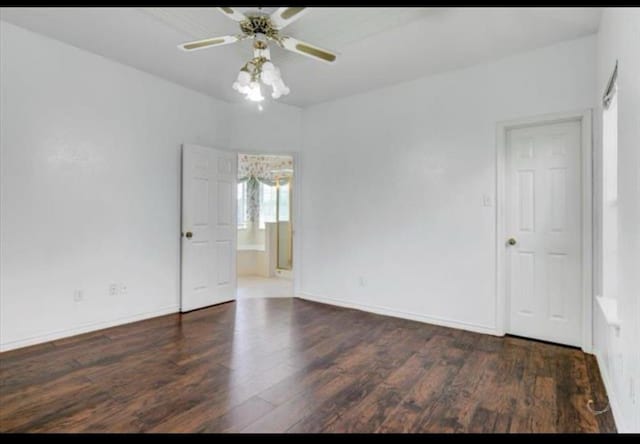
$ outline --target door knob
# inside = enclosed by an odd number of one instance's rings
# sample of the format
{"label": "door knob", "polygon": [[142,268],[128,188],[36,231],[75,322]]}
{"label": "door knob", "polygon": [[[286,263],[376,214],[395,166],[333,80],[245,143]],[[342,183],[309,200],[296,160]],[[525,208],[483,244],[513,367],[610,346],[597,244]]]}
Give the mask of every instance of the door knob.
{"label": "door knob", "polygon": [[193,233],[189,231],[186,232],[186,237],[189,239],[191,239],[193,235]]}
{"label": "door knob", "polygon": [[517,243],[515,239],[516,238],[512,238],[508,239],[507,243],[512,246],[516,244]]}

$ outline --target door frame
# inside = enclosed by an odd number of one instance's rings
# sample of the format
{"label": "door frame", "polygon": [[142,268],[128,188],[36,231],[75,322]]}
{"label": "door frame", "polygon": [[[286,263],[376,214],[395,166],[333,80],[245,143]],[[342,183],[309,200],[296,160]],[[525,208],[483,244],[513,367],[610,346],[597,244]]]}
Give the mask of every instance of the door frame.
{"label": "door frame", "polygon": [[581,134],[582,222],[582,332],[582,350],[588,353],[592,352],[593,341],[592,337],[593,287],[592,281],[593,277],[593,214],[592,210],[593,188],[592,178],[593,162],[592,129],[592,108],[579,110],[540,115],[520,119],[497,122],[496,129],[496,266],[496,318],[497,334],[506,335],[508,319],[506,287],[508,277],[506,271],[506,251],[504,242],[506,238],[506,192],[505,188],[506,178],[506,165],[507,133],[510,129],[573,121],[578,121],[581,125]]}
{"label": "door frame", "polygon": [[292,297],[296,297],[300,292],[299,286],[301,274],[300,266],[301,248],[300,241],[301,237],[299,233],[302,226],[301,211],[301,192],[300,187],[301,179],[301,171],[300,152],[283,150],[283,151],[276,150],[242,149],[232,149],[237,154],[289,156],[293,158],[293,167],[294,173],[293,178],[292,199],[291,203],[293,207],[291,228],[292,232],[292,282],[293,292]]}

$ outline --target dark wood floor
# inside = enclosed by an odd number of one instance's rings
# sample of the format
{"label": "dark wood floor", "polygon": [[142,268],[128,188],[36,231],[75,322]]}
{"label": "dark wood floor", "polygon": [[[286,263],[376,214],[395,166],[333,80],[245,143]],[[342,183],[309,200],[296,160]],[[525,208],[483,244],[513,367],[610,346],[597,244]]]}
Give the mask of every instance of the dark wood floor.
{"label": "dark wood floor", "polygon": [[615,432],[610,412],[596,417],[587,409],[587,400],[594,398],[597,409],[608,403],[594,358],[574,349],[515,338],[498,338],[293,299],[249,299],[179,315],[171,315],[0,354],[0,431],[69,432],[487,432]]}

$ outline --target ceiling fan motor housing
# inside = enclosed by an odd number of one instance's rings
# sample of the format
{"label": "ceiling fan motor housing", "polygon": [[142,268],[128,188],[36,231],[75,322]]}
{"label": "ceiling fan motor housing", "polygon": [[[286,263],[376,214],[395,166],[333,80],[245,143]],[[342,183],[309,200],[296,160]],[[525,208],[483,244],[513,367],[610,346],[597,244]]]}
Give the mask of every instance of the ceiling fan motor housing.
{"label": "ceiling fan motor housing", "polygon": [[264,41],[266,43],[267,39],[278,41],[280,40],[279,31],[273,25],[269,16],[252,16],[247,16],[247,19],[240,22],[240,29],[245,36]]}

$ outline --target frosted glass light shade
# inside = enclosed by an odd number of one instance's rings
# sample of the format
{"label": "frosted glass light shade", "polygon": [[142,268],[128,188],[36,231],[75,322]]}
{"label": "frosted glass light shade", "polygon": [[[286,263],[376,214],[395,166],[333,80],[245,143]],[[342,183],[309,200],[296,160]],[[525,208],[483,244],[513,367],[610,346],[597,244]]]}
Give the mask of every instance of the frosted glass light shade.
{"label": "frosted glass light shade", "polygon": [[232,84],[233,89],[244,95],[247,100],[256,102],[260,102],[264,100],[259,82],[252,81],[252,75],[257,77],[264,84],[272,87],[272,98],[277,99],[283,95],[287,95],[290,91],[281,78],[280,69],[268,60],[260,66],[255,68],[259,71],[251,73],[244,69],[239,72],[236,81]]}
{"label": "frosted glass light shade", "polygon": [[246,86],[250,83],[251,79],[251,75],[246,71],[240,71],[237,78],[237,81],[240,86]]}
{"label": "frosted glass light shade", "polygon": [[249,90],[246,94],[246,98],[251,101],[258,102],[262,101],[265,99],[264,98],[261,91],[260,86],[257,82],[251,82],[249,86]]}

